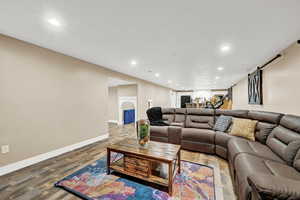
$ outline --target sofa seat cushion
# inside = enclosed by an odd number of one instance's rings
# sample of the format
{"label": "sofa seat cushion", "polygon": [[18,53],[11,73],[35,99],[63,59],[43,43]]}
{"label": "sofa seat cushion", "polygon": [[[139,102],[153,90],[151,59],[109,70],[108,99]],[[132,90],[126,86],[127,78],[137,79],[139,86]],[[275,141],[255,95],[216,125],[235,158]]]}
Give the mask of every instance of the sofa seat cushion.
{"label": "sofa seat cushion", "polygon": [[263,159],[271,160],[283,163],[285,163],[281,158],[274,153],[273,154],[272,150],[265,145],[262,144],[258,142],[250,141],[245,139],[239,138],[233,138],[235,139],[231,139],[228,143],[228,147],[229,155],[230,162],[234,163],[235,161],[236,156],[241,153],[246,153],[260,157],[265,158]]}
{"label": "sofa seat cushion", "polygon": [[150,136],[163,137],[168,137],[168,126],[151,126],[150,129]]}
{"label": "sofa seat cushion", "polygon": [[300,181],[300,173],[292,167],[288,166],[288,165],[276,162],[277,161],[265,160],[264,158],[258,157],[254,155],[248,154],[240,154],[236,159],[234,165],[236,173],[236,181],[238,185],[238,191],[240,200],[241,199],[247,199],[251,190],[250,186],[248,185],[247,178],[251,175],[259,173],[264,173],[262,174],[270,175],[279,176],[295,180]]}
{"label": "sofa seat cushion", "polygon": [[223,132],[217,131],[216,133],[215,140],[215,144],[223,147],[227,149],[228,143],[230,139],[235,138],[235,137]]}
{"label": "sofa seat cushion", "polygon": [[277,161],[266,160],[263,158],[248,154],[242,154],[237,157],[234,165],[236,170],[236,173],[238,178],[242,178],[251,175],[249,174],[262,173],[277,176],[281,176],[287,178],[300,181],[300,173],[294,168],[286,164],[275,162]]}
{"label": "sofa seat cushion", "polygon": [[277,161],[266,160],[263,158],[248,154],[240,154],[236,159],[234,164],[236,171],[237,176],[240,180],[240,178],[244,178],[246,179],[250,174],[261,173],[272,175],[285,177],[291,179],[300,181],[300,173],[294,168],[286,164],[275,162]]}
{"label": "sofa seat cushion", "polygon": [[291,179],[298,180],[300,181],[300,173],[294,168],[284,164],[268,160],[265,160],[265,164],[273,175],[278,176],[280,176]]}
{"label": "sofa seat cushion", "polygon": [[205,143],[214,144],[215,132],[215,131],[207,129],[203,129],[189,128],[183,128],[182,131],[182,140],[186,140],[190,141],[197,142]]}

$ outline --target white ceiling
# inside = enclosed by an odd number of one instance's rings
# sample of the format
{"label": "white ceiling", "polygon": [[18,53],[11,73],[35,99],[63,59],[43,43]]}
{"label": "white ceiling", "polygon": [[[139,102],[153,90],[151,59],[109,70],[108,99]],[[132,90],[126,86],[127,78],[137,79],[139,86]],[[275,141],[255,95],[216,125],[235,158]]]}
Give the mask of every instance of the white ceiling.
{"label": "white ceiling", "polygon": [[124,80],[113,77],[108,77],[108,87],[114,87],[123,85],[127,85],[136,84],[133,82],[131,82]]}
{"label": "white ceiling", "polygon": [[[216,0],[90,0],[68,0],[0,0],[0,32],[17,38],[118,71],[140,78],[177,89],[204,89],[227,88],[240,79],[257,66],[264,63],[293,42],[300,38],[300,0],[228,0],[224,1]],[[230,52],[225,53],[219,52],[222,44],[228,44],[232,47]],[[55,19],[61,24],[60,28],[48,24],[48,19]],[[137,66],[131,66],[131,60],[136,60]],[[221,66],[225,69],[222,72],[216,69]],[[160,73],[159,77],[155,77],[155,73]],[[169,79],[173,83],[168,83]]]}

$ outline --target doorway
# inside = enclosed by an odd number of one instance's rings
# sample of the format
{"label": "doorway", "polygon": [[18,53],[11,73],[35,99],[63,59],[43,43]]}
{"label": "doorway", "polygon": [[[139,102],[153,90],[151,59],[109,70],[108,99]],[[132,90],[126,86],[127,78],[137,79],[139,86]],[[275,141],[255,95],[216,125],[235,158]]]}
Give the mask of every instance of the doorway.
{"label": "doorway", "polygon": [[135,122],[137,118],[137,95],[137,84],[133,82],[128,81],[113,77],[110,77],[108,83],[108,98],[109,96],[108,109],[109,109],[108,114],[109,120],[107,122],[117,124],[115,125],[131,124],[135,123]]}
{"label": "doorway", "polygon": [[189,103],[191,103],[191,96],[189,95],[183,95],[185,96],[181,96],[181,108],[186,108],[186,104]]}

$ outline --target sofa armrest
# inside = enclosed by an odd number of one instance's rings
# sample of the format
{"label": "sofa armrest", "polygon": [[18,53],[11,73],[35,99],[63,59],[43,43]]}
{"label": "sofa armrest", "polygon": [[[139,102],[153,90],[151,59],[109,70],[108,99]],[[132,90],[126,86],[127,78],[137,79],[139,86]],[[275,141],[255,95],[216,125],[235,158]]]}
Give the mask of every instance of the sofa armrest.
{"label": "sofa armrest", "polygon": [[282,200],[293,200],[300,199],[300,181],[272,175],[261,174],[257,173],[257,174],[250,175],[248,178],[248,182],[252,189],[252,200],[269,200],[273,199]]}

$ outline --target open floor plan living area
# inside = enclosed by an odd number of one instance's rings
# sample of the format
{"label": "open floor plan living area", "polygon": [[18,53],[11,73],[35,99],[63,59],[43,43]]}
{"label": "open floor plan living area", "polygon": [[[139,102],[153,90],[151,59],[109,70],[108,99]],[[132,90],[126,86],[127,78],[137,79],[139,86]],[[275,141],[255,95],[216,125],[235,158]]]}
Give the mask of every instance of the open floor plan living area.
{"label": "open floor plan living area", "polygon": [[300,94],[299,90],[300,64],[300,0],[243,0],[211,1],[199,0],[154,0],[150,1],[140,0],[26,0],[1,0],[0,5],[0,200],[300,200]]}

